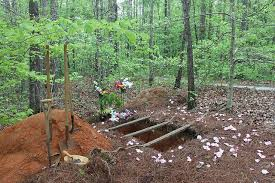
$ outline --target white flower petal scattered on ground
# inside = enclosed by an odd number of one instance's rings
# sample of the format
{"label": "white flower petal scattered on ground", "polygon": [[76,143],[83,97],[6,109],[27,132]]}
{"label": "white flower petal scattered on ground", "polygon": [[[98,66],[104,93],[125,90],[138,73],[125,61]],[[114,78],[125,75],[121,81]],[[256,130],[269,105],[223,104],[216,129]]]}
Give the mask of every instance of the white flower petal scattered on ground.
{"label": "white flower petal scattered on ground", "polygon": [[205,163],[200,161],[198,165],[197,164],[196,168],[201,168]]}
{"label": "white flower petal scattered on ground", "polygon": [[252,171],[255,169],[251,168],[249,169]]}
{"label": "white flower petal scattered on ground", "polygon": [[143,153],[143,151],[139,149],[135,149],[137,153]]}
{"label": "white flower petal scattered on ground", "polygon": [[243,140],[244,142],[248,142],[252,141],[252,139],[244,138]]}
{"label": "white flower petal scattered on ground", "polygon": [[180,145],[181,146],[178,146],[179,151],[180,150],[184,148]]}
{"label": "white flower petal scattered on ground", "polygon": [[169,151],[172,153],[175,151],[173,150]]}
{"label": "white flower petal scattered on ground", "polygon": [[209,146],[212,144],[209,142],[207,142],[206,145]]}
{"label": "white flower petal scattered on ground", "polygon": [[104,125],[104,122],[103,122],[100,124]]}
{"label": "white flower petal scattered on ground", "polygon": [[219,143],[219,138],[217,137],[213,137],[213,140],[216,142],[214,143]]}
{"label": "white flower petal scattered on ground", "polygon": [[203,143],[209,140],[207,139],[202,139],[201,142]]}
{"label": "white flower petal scattered on ground", "polygon": [[223,130],[228,131],[229,130],[236,131],[237,129],[231,125],[223,128],[225,129]]}
{"label": "white flower petal scattered on ground", "polygon": [[241,137],[241,133],[238,133],[237,136],[240,137]]}
{"label": "white flower petal scattered on ground", "polygon": [[209,146],[205,145],[203,145],[203,149],[208,150],[206,151],[210,151],[211,150]]}
{"label": "white flower petal scattered on ground", "polygon": [[255,159],[256,164],[257,163],[260,162],[260,159]]}
{"label": "white flower petal scattered on ground", "polygon": [[109,132],[109,130],[107,129],[105,129],[104,132]]}
{"label": "white flower petal scattered on ground", "polygon": [[191,156],[187,156],[187,161],[190,162],[193,160],[189,157]]}
{"label": "white flower petal scattered on ground", "polygon": [[263,159],[267,157],[266,156],[260,153],[257,153],[258,156]]}
{"label": "white flower petal scattered on ground", "polygon": [[165,159],[161,159],[158,161],[162,164],[166,163],[167,161]]}
{"label": "white flower petal scattered on ground", "polygon": [[273,162],[269,163],[272,165],[270,166],[274,166],[274,163]]}
{"label": "white flower petal scattered on ground", "polygon": [[234,146],[229,144],[229,143],[225,143],[223,144],[229,147],[233,147]]}
{"label": "white flower petal scattered on ground", "polygon": [[213,147],[219,147],[219,144],[217,143],[211,143],[210,145]]}
{"label": "white flower petal scattered on ground", "polygon": [[235,135],[232,136],[233,139],[237,139],[237,136]]}
{"label": "white flower petal scattered on ground", "polygon": [[207,164],[206,167],[209,168],[212,166],[209,164]]}
{"label": "white flower petal scattered on ground", "polygon": [[140,158],[136,157],[136,160],[139,161],[140,161]]}
{"label": "white flower petal scattered on ground", "polygon": [[128,155],[133,155],[130,153],[128,153]]}
{"label": "white flower petal scattered on ground", "polygon": [[228,120],[230,121],[234,118],[230,118]]}
{"label": "white flower petal scattered on ground", "polygon": [[262,168],[261,173],[265,175],[269,173],[268,170],[264,169],[263,170]]}
{"label": "white flower petal scattered on ground", "polygon": [[93,128],[96,128],[96,126],[93,126]]}
{"label": "white flower petal scattered on ground", "polygon": [[198,135],[197,138],[198,140],[202,140],[202,136],[200,135]]}
{"label": "white flower petal scattered on ground", "polygon": [[270,141],[265,141],[264,144],[267,145],[267,146],[272,144],[272,142]]}
{"label": "white flower petal scattered on ground", "polygon": [[170,156],[174,158],[176,156],[174,155]]}
{"label": "white flower petal scattered on ground", "polygon": [[135,144],[131,141],[129,141],[128,143],[127,141],[127,146],[132,145],[133,145]]}
{"label": "white flower petal scattered on ground", "polygon": [[214,153],[218,159],[219,158],[223,155],[224,150],[220,148],[219,147],[219,151]]}
{"label": "white flower petal scattered on ground", "polygon": [[250,138],[251,137],[250,134],[246,134],[246,138]]}
{"label": "white flower petal scattered on ground", "polygon": [[172,160],[168,160],[169,163],[172,163],[174,161]]}
{"label": "white flower petal scattered on ground", "polygon": [[257,152],[261,152],[260,153],[264,151],[260,150],[257,150]]}

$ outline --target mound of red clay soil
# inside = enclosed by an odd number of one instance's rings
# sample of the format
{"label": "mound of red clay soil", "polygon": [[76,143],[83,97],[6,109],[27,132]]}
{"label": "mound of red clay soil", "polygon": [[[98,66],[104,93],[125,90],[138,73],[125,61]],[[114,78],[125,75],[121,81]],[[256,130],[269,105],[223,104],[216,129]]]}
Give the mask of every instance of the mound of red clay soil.
{"label": "mound of red clay soil", "polygon": [[125,107],[129,109],[139,110],[144,110],[154,108],[158,108],[169,105],[171,101],[183,104],[184,103],[186,102],[186,93],[184,92],[175,94],[175,91],[162,87],[154,87],[156,88],[152,88],[145,90],[144,90],[136,97],[125,104]]}
{"label": "mound of red clay soil", "polygon": [[[48,165],[46,145],[46,137],[44,119],[45,121],[44,113],[39,113],[28,118],[20,122],[13,126],[7,128],[0,132],[0,182],[7,183],[21,182],[27,177],[40,171]],[[70,136],[71,140],[74,144],[73,148],[68,150],[71,154],[87,155],[93,148],[111,149],[111,144],[105,137],[98,133],[87,123],[75,115],[75,132]],[[52,111],[52,125],[53,129],[52,148],[52,154],[59,153],[59,141],[64,139],[65,123],[65,111],[56,109]]]}

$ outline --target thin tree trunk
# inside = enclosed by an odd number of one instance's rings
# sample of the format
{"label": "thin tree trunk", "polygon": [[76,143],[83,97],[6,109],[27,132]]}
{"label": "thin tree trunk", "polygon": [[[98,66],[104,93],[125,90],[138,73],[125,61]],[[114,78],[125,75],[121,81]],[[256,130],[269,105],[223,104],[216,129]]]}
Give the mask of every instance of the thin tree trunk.
{"label": "thin tree trunk", "polygon": [[211,0],[209,3],[209,17],[208,32],[208,39],[210,40],[212,36],[212,17],[213,7],[213,3]]}
{"label": "thin tree trunk", "polygon": [[243,12],[241,24],[241,30],[244,31],[248,30],[248,19],[247,21],[248,10],[249,6],[248,8],[248,0],[242,0],[243,10]]}
{"label": "thin tree trunk", "polygon": [[196,104],[195,85],[194,80],[193,61],[193,55],[192,38],[190,24],[190,19],[189,15],[190,11],[190,0],[182,0],[183,10],[184,17],[185,35],[187,46],[187,66],[188,84],[188,109],[190,110],[194,108],[195,108]]}
{"label": "thin tree trunk", "polygon": [[170,7],[171,7],[170,5],[170,1],[172,0],[165,0],[164,3],[164,15],[165,19],[164,34],[165,36],[164,37],[165,41],[164,39],[164,43],[166,46],[164,48],[164,56],[169,56],[170,49],[168,48],[170,48],[169,43],[170,43],[169,40],[169,31],[170,15],[170,10],[171,12]]}
{"label": "thin tree trunk", "polygon": [[[41,86],[40,82],[32,78],[30,78],[29,81],[29,106],[33,111],[33,113],[39,113],[40,111],[40,102]],[[40,59],[38,54],[40,50],[38,46],[39,45],[30,45],[30,53],[29,51],[30,57],[30,71],[41,72],[42,68],[41,67]],[[39,19],[39,14],[38,5],[37,1],[30,0],[29,3],[29,11],[30,19],[38,21]],[[36,34],[34,31],[33,34]]]}
{"label": "thin tree trunk", "polygon": [[198,32],[197,34],[198,30],[197,32],[197,26],[195,18],[196,17],[196,13],[195,0],[192,0],[193,4],[192,2],[193,6],[193,18],[194,30],[196,45],[198,42]]}
{"label": "thin tree trunk", "polygon": [[57,9],[58,7],[57,0],[51,0],[51,16],[52,20],[57,20],[58,18],[58,13]]}
{"label": "thin tree trunk", "polygon": [[150,0],[150,36],[149,45],[150,49],[149,60],[150,58],[149,67],[149,86],[152,86],[153,85],[154,77],[154,67],[153,63],[154,57],[154,32],[153,27],[154,11],[154,0]]}
{"label": "thin tree trunk", "polygon": [[205,0],[201,0],[201,8],[200,23],[200,40],[204,40],[206,36],[206,4]]}
{"label": "thin tree trunk", "polygon": [[231,43],[229,55],[230,62],[229,65],[229,82],[228,86],[227,103],[227,107],[226,105],[227,110],[232,110],[233,102],[233,87],[234,69],[235,65],[234,56],[236,37],[236,31],[235,14],[235,0],[230,0],[230,9],[231,15],[230,19],[231,23]]}
{"label": "thin tree trunk", "polygon": [[183,75],[183,62],[184,58],[185,42],[186,42],[185,37],[185,33],[183,30],[183,33],[181,35],[182,39],[181,39],[182,41],[180,53],[180,61],[178,66],[178,70],[174,86],[175,89],[177,89],[181,87],[181,82]]}
{"label": "thin tree trunk", "polygon": [[48,0],[40,0],[41,8],[41,14],[44,18],[45,17],[47,16],[47,12]]}

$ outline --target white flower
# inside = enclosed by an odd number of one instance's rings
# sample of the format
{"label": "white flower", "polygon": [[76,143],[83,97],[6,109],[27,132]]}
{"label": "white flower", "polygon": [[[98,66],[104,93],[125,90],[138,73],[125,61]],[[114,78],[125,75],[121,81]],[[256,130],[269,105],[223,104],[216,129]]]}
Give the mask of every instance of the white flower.
{"label": "white flower", "polygon": [[187,161],[190,162],[193,160],[189,157],[191,156],[187,156]]}
{"label": "white flower", "polygon": [[207,141],[209,139],[202,139],[201,142],[203,143]]}
{"label": "white flower", "polygon": [[180,145],[181,146],[178,146],[179,151],[180,150],[184,148]]}
{"label": "white flower", "polygon": [[255,159],[256,164],[257,163],[260,162],[260,159]]}
{"label": "white flower", "polygon": [[174,161],[172,160],[168,160],[169,163],[172,163]]}
{"label": "white flower", "polygon": [[139,161],[140,161],[140,158],[136,157],[136,160]]}

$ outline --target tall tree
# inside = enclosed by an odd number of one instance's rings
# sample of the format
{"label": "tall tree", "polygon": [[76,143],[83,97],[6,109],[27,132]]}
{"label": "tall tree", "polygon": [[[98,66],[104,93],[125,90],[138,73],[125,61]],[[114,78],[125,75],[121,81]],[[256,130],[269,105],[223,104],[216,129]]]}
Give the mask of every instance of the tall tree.
{"label": "tall tree", "polygon": [[230,0],[230,10],[231,14],[230,18],[231,26],[231,39],[229,55],[229,80],[227,98],[227,107],[226,105],[227,110],[231,110],[232,109],[233,101],[233,83],[234,73],[235,63],[234,54],[236,45],[236,31],[235,14],[235,0]]}
{"label": "tall tree", "polygon": [[[32,78],[30,78],[29,81],[29,107],[34,111],[32,112],[36,113],[40,112],[40,102],[41,86],[40,82]],[[38,54],[40,50],[38,46],[39,45],[30,45],[30,53],[29,51],[30,57],[30,71],[33,72],[38,72],[38,73],[42,71],[40,59]],[[30,19],[32,20],[39,21],[39,17],[38,2],[36,1],[30,0],[29,3],[29,11]],[[34,30],[33,33],[33,34],[37,34]]]}
{"label": "tall tree", "polygon": [[208,9],[209,13],[208,28],[208,39],[211,39],[212,35],[212,18],[213,8],[213,4],[212,0],[210,0],[209,3],[209,11]]}
{"label": "tall tree", "polygon": [[185,35],[187,47],[187,66],[188,84],[188,102],[187,100],[188,105],[188,109],[190,110],[196,107],[196,101],[195,86],[194,80],[193,61],[193,54],[192,37],[190,25],[190,15],[189,17],[190,11],[190,0],[182,0],[183,12],[183,16],[185,31]]}
{"label": "tall tree", "polygon": [[149,60],[150,58],[149,65],[149,85],[151,86],[153,85],[154,77],[154,66],[153,62],[154,58],[154,31],[153,27],[154,13],[154,0],[150,0],[150,21],[149,19],[150,23],[150,34],[149,45],[150,49]]}

